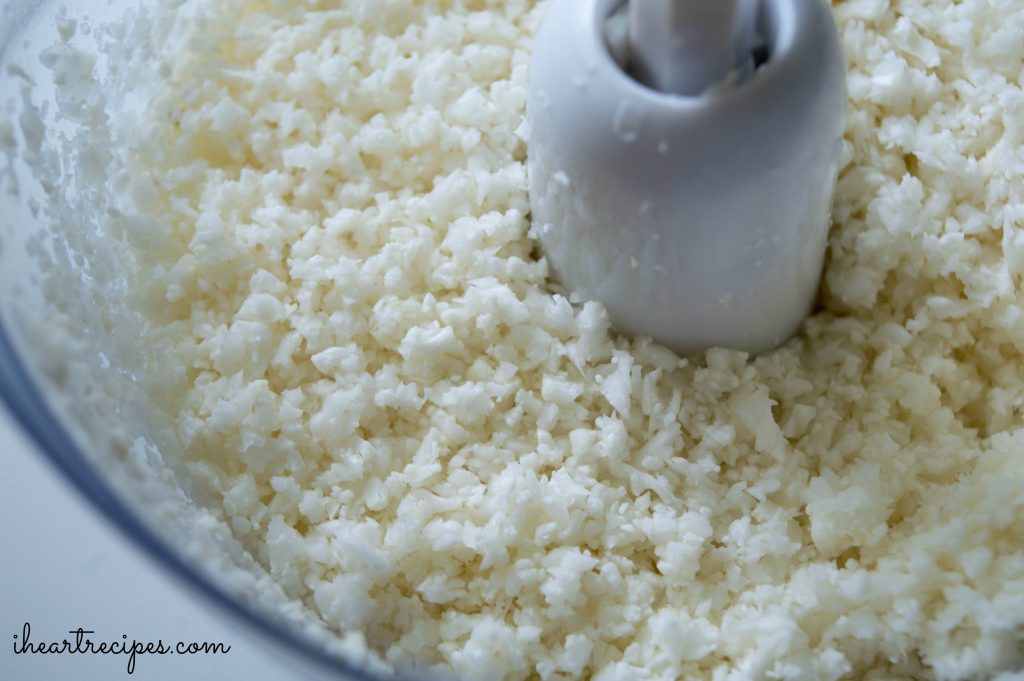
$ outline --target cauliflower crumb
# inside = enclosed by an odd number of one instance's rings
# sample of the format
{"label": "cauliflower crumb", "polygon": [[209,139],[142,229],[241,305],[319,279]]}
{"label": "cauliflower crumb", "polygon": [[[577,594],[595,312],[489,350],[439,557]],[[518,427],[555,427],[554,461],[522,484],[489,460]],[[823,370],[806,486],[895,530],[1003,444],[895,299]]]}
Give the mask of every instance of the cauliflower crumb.
{"label": "cauliflower crumb", "polygon": [[838,0],[833,3],[849,62],[849,111],[821,309],[789,345],[759,358],[719,349],[687,362],[644,339],[618,338],[601,306],[561,295],[531,237],[525,166],[527,63],[545,3],[528,0],[254,3],[249,0],[192,0],[166,43],[147,133],[139,135],[123,179],[146,219],[128,223],[134,300],[148,318],[143,343],[152,364],[177,368],[148,377],[150,393],[175,413],[189,471],[222,505],[233,531],[289,595],[313,608],[357,656],[373,651],[394,666],[418,665],[478,679],[977,679],[1024,668],[1024,320],[1020,290],[1024,259],[1024,88],[1024,14],[1012,0]]}

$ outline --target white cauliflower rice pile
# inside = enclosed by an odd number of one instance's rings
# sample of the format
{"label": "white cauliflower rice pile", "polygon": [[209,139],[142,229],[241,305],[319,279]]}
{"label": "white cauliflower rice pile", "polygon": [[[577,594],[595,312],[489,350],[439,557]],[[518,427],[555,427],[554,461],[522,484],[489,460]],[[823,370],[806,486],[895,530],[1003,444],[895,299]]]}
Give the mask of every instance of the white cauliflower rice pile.
{"label": "white cauliflower rice pile", "polygon": [[147,317],[148,389],[175,416],[190,475],[220,504],[234,532],[292,598],[304,601],[338,632],[360,632],[367,648],[398,669],[414,664],[481,680],[986,679],[1024,668],[1024,124],[1024,9],[1017,0],[844,0],[833,3],[850,64],[848,124],[820,311],[788,346],[759,358],[720,349],[687,361],[652,343],[615,336],[599,304],[571,304],[553,283],[530,229],[524,124],[528,57],[545,3],[525,0],[309,0],[194,0],[184,5],[161,53],[166,68],[131,154],[131,194],[149,216],[125,236],[133,245],[136,301]]}

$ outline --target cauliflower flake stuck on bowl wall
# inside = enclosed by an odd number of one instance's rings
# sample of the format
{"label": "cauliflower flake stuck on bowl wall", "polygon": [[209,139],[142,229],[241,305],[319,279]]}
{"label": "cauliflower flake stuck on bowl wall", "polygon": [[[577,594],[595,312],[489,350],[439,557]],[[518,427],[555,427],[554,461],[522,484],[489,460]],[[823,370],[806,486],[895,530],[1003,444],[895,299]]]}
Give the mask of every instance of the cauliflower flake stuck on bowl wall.
{"label": "cauliflower flake stuck on bowl wall", "polygon": [[131,204],[119,229],[132,304],[145,323],[137,343],[148,367],[141,379],[153,409],[169,415],[195,495],[211,500],[235,536],[291,599],[313,610],[332,631],[362,635],[368,651],[396,669],[416,666],[471,679],[817,679],[984,679],[1024,667],[1024,178],[1024,10],[1013,0],[844,0],[833,3],[849,62],[849,112],[820,309],[786,347],[756,358],[723,349],[685,360],[648,341],[617,336],[599,304],[572,304],[552,281],[530,229],[524,120],[530,45],[546,4],[524,0],[274,2],[191,0],[139,11],[108,50],[111,64],[147,54],[154,77],[133,91],[144,102],[137,115],[101,124],[120,151],[95,160]]}

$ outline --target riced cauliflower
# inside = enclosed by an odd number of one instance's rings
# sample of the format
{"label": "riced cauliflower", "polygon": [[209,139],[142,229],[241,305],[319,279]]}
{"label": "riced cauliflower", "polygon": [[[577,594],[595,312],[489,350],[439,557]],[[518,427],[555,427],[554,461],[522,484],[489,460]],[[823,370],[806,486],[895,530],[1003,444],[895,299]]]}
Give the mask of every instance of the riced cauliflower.
{"label": "riced cauliflower", "polygon": [[146,117],[140,117],[122,181],[144,217],[127,227],[135,305],[144,312],[148,392],[175,417],[189,474],[290,598],[306,603],[336,632],[358,632],[369,650],[397,669],[415,665],[479,680],[985,679],[1024,668],[1024,166],[1024,8],[1015,0],[843,0],[833,3],[849,62],[849,115],[820,310],[787,346],[756,359],[723,349],[685,360],[648,341],[615,335],[600,304],[569,301],[554,284],[530,231],[524,119],[530,43],[546,5],[526,0],[311,0],[305,3],[191,0],[177,8]]}

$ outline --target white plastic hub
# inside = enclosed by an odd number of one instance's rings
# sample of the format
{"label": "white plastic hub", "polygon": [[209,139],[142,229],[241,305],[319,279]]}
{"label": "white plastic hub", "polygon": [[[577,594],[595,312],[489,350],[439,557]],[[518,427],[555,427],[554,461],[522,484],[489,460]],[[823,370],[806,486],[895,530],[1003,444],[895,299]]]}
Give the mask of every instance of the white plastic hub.
{"label": "white plastic hub", "polygon": [[[534,223],[556,278],[582,298],[603,301],[616,328],[623,333],[649,336],[685,355],[721,345],[758,354],[789,339],[813,306],[822,270],[843,125],[845,102],[845,69],[837,30],[827,2],[818,0],[687,0],[698,4],[723,3],[730,11],[708,13],[708,34],[730,42],[731,50],[709,49],[707,60],[693,67],[671,63],[660,72],[614,61],[613,53],[632,61],[665,53],[665,46],[607,45],[608,18],[624,9],[623,0],[554,0],[535,42],[530,84],[530,189]],[[733,86],[713,83],[731,51],[735,56]],[[754,73],[745,51],[762,41],[768,60]],[[643,36],[646,29],[630,25],[624,35]],[[640,82],[630,71],[647,74],[655,88]],[[651,3],[655,15],[662,0],[632,0],[639,4]],[[703,93],[680,96],[671,90]]]}
{"label": "white plastic hub", "polygon": [[660,92],[684,95],[699,95],[728,77],[751,52],[756,20],[756,5],[752,2],[737,0],[634,0],[627,3],[630,65],[631,71],[638,80]]}

